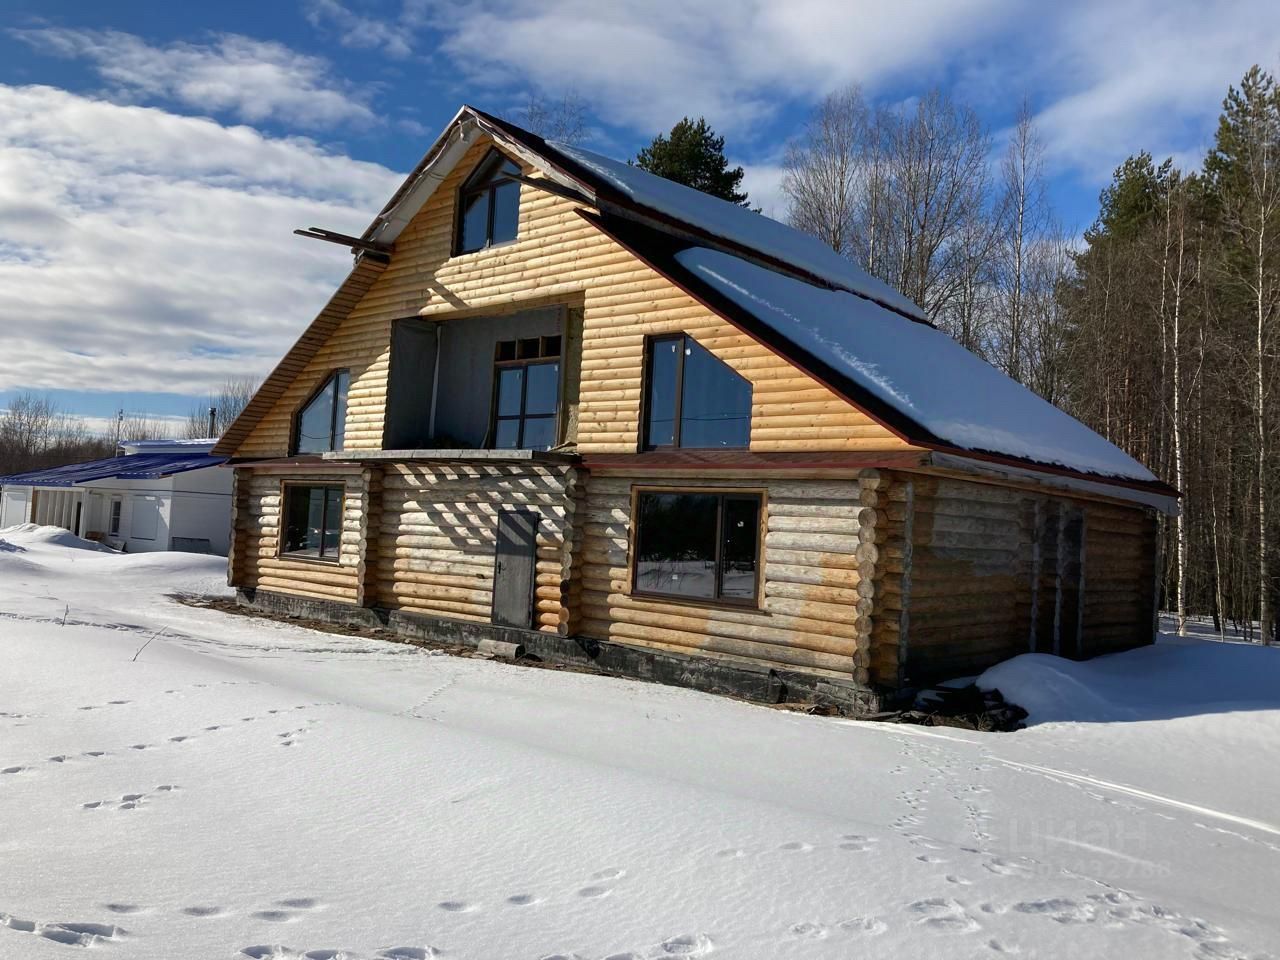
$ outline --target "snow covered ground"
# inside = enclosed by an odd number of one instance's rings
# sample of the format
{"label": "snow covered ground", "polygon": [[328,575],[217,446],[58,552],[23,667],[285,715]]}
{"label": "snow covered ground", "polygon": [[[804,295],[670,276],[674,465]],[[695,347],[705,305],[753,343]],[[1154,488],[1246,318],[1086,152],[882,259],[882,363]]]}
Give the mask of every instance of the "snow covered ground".
{"label": "snow covered ground", "polygon": [[1021,657],[986,676],[1044,721],[1013,735],[881,725],[798,715],[659,686],[449,656],[178,605],[166,593],[223,592],[221,560],[187,554],[105,554],[48,527],[0,530],[0,958],[72,957],[80,947],[116,957],[659,958],[1038,957],[1213,958],[1270,956],[1280,952],[1274,881],[1280,876],[1280,654],[1241,644],[1178,642],[1083,665]]}

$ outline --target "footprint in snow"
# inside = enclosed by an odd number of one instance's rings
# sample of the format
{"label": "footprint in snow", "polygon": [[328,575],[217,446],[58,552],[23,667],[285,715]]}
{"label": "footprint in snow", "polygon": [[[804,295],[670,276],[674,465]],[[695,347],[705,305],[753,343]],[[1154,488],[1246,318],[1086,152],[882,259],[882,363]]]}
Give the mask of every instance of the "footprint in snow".
{"label": "footprint in snow", "polygon": [[853,917],[840,922],[838,926],[843,930],[856,935],[877,936],[887,931],[888,927],[882,920],[872,917]]}
{"label": "footprint in snow", "polygon": [[659,945],[659,949],[669,956],[697,957],[704,956],[712,952],[714,948],[714,941],[706,934],[699,933],[681,935],[669,938]]}
{"label": "footprint in snow", "polygon": [[178,736],[174,736],[169,738],[169,742],[180,743],[193,739],[190,735],[180,735]]}
{"label": "footprint in snow", "polygon": [[222,907],[214,905],[198,905],[182,908],[181,913],[188,916],[200,918],[206,918],[218,916],[224,912]]}
{"label": "footprint in snow", "polygon": [[507,903],[518,906],[523,906],[532,905],[541,902],[541,899],[532,894],[517,894],[506,898]]}
{"label": "footprint in snow", "polygon": [[402,946],[384,949],[376,955],[381,960],[430,960],[438,955],[436,948],[430,946],[422,947],[412,947]]}
{"label": "footprint in snow", "polygon": [[0,774],[18,774],[28,769],[27,767],[18,765],[20,766],[12,766],[0,769]]}
{"label": "footprint in snow", "polygon": [[464,901],[444,901],[437,904],[437,907],[448,912],[460,913],[465,912],[472,912],[478,909],[478,906]]}
{"label": "footprint in snow", "polygon": [[136,904],[125,903],[107,903],[102,905],[107,911],[118,914],[131,914],[141,912],[144,908]]}
{"label": "footprint in snow", "polygon": [[287,922],[294,919],[294,915],[288,911],[278,910],[263,910],[250,914],[251,918],[264,921],[273,922]]}
{"label": "footprint in snow", "polygon": [[607,896],[612,892],[610,888],[602,886],[587,886],[577,891],[578,896],[590,899],[594,899]]}
{"label": "footprint in snow", "polygon": [[789,928],[789,933],[794,936],[805,939],[822,939],[827,937],[829,933],[829,929],[825,926],[821,924],[809,922],[800,922],[792,924]]}
{"label": "footprint in snow", "polygon": [[808,852],[814,849],[813,845],[800,841],[793,841],[780,845],[779,849],[785,851]]}
{"label": "footprint in snow", "polygon": [[624,876],[626,872],[624,869],[616,868],[607,868],[592,875],[590,879],[595,880],[607,880],[618,879]]}

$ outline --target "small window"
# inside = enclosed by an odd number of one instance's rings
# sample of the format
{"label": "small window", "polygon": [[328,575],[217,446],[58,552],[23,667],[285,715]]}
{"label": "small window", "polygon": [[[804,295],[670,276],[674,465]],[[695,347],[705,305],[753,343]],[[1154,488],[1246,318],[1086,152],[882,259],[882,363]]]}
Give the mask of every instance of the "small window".
{"label": "small window", "polygon": [[495,387],[493,425],[493,448],[498,449],[522,449],[547,450],[556,443],[560,374],[560,363],[557,355],[560,347],[560,337],[549,336],[499,342],[495,348]]}
{"label": "small window", "polygon": [[636,553],[633,589],[636,594],[751,605],[757,600],[759,560],[759,528],[762,499],[760,494],[664,491],[639,493],[635,517]]}
{"label": "small window", "polygon": [[751,384],[687,335],[651,339],[646,374],[645,448],[674,447],[699,448],[744,448],[749,446],[752,393]]}
{"label": "small window", "polygon": [[476,169],[464,184],[459,194],[456,253],[462,254],[513,241],[517,236],[520,191],[521,183],[513,178],[521,174],[520,167],[494,149]]}
{"label": "small window", "polygon": [[348,370],[339,370],[331,375],[296,416],[294,454],[311,454],[343,450],[349,377]]}
{"label": "small window", "polygon": [[111,536],[115,536],[119,535],[121,527],[122,507],[122,499],[119,497],[112,497],[110,501],[110,510],[108,531]]}
{"label": "small window", "polygon": [[290,484],[285,487],[285,539],[281,553],[289,556],[336,562],[339,556],[342,521],[343,489],[342,485],[302,485]]}

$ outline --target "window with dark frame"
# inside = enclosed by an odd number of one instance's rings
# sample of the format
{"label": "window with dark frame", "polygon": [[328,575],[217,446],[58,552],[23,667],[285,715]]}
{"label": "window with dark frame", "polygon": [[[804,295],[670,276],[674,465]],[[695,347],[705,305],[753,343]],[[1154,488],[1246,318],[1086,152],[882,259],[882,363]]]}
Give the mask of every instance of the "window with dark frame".
{"label": "window with dark frame", "polygon": [[113,536],[120,534],[122,509],[122,499],[118,497],[113,497],[110,501],[110,511],[108,533]]}
{"label": "window with dark frame", "polygon": [[561,338],[557,336],[543,336],[497,342],[495,349],[494,395],[491,432],[492,448],[546,450],[555,445],[557,439]]}
{"label": "window with dark frame", "polygon": [[644,491],[637,494],[635,518],[635,558],[633,588],[634,594],[747,605],[757,603],[760,560],[760,517],[763,502],[761,494],[736,492]]}
{"label": "window with dark frame", "polygon": [[295,419],[295,440],[293,448],[293,454],[311,454],[343,450],[346,410],[349,385],[349,371],[343,369],[334,372],[298,413]]}
{"label": "window with dark frame", "polygon": [[723,448],[745,448],[749,446],[752,393],[751,384],[686,334],[650,338],[646,368],[644,449],[680,447],[700,449]]}
{"label": "window with dark frame", "polygon": [[513,241],[517,238],[520,191],[521,185],[515,178],[522,173],[518,165],[494,149],[478,166],[459,191],[458,201],[457,234],[455,240],[455,254],[462,254]]}
{"label": "window with dark frame", "polygon": [[289,484],[284,488],[285,538],[280,554],[290,557],[337,562],[339,557],[342,523],[343,485],[313,485]]}

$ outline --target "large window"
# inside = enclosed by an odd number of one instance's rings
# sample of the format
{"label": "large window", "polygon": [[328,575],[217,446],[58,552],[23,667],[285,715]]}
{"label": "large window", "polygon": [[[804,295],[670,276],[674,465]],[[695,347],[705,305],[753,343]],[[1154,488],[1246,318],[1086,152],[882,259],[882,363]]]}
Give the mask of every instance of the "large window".
{"label": "large window", "polygon": [[731,492],[685,492],[647,491],[637,494],[635,523],[636,547],[633,589],[634,593],[741,604],[755,604],[759,565],[759,529],[762,498],[759,494]]}
{"label": "large window", "polygon": [[646,376],[645,448],[650,449],[665,447],[707,448],[743,448],[749,446],[752,385],[687,335],[680,335],[650,340]]}
{"label": "large window", "polygon": [[546,450],[556,444],[560,373],[560,336],[544,336],[499,342],[495,351],[495,385],[492,434],[494,448]]}
{"label": "large window", "polygon": [[494,149],[478,166],[462,187],[458,203],[458,224],[455,249],[458,254],[471,252],[495,245],[514,241],[517,235],[520,191],[521,183],[513,178],[521,173],[519,166]]}
{"label": "large window", "polygon": [[285,537],[281,553],[289,556],[337,562],[339,554],[342,523],[343,485],[310,485],[288,484],[285,488]]}
{"label": "large window", "polygon": [[296,416],[294,453],[306,454],[343,450],[349,375],[348,370],[338,370],[332,374]]}

